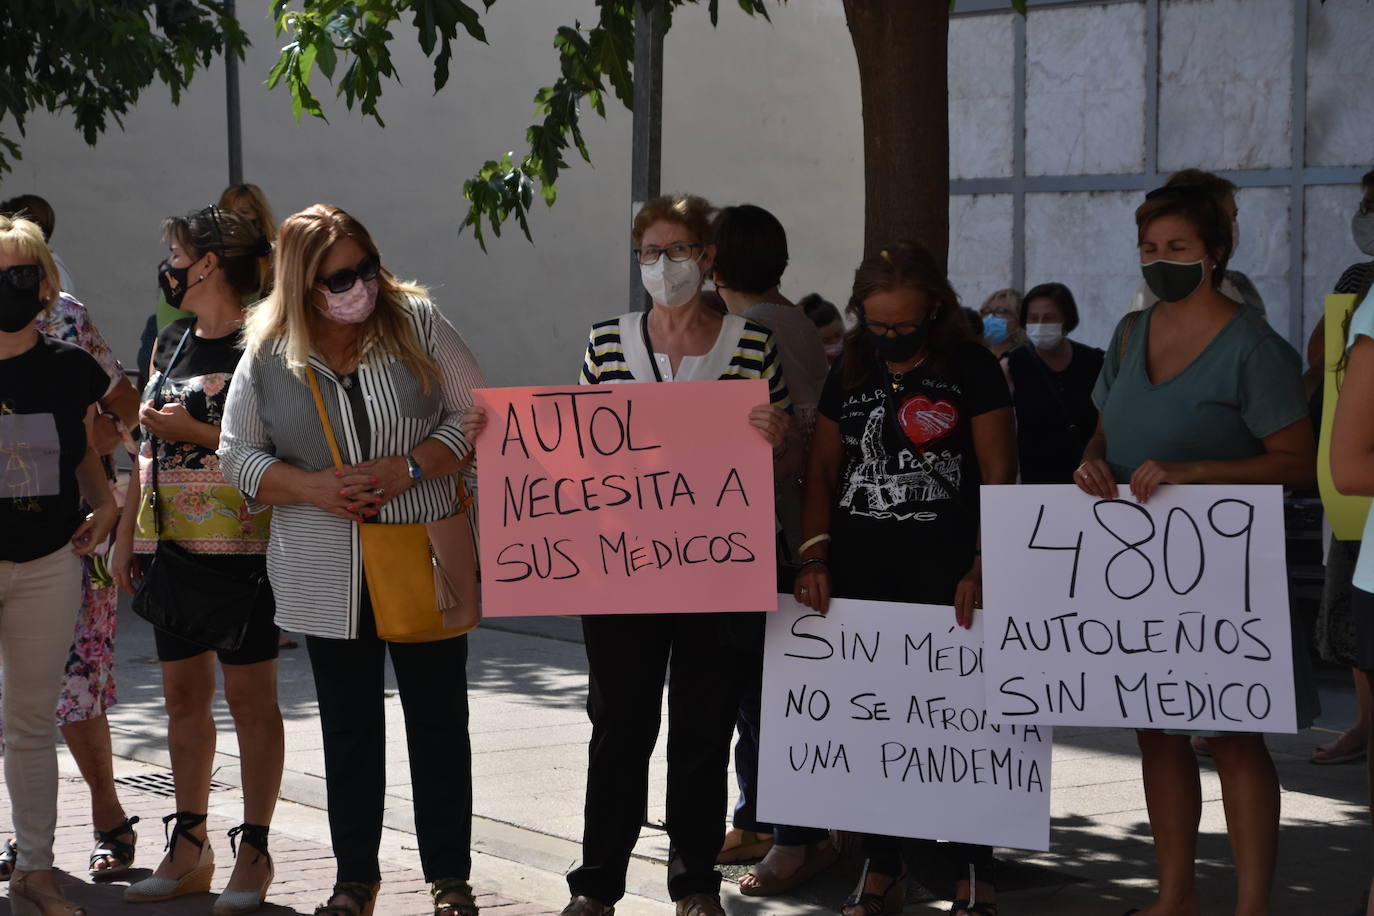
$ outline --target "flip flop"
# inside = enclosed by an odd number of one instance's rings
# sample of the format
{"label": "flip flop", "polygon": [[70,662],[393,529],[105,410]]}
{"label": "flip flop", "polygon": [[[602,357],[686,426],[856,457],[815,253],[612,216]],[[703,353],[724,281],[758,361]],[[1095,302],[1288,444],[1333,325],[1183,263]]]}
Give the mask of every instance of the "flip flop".
{"label": "flip flop", "polygon": [[[773,847],[774,839],[771,833],[766,834],[743,830],[732,830],[726,835],[726,842],[717,857],[717,864],[730,864],[762,857]],[[733,835],[738,837],[739,842],[731,845],[729,841]]]}
{"label": "flip flop", "polygon": [[1362,747],[1347,753],[1319,758],[1316,754],[1326,752],[1335,747],[1338,742],[1333,742],[1329,744],[1317,747],[1309,759],[1310,764],[1326,766],[1354,763],[1364,759],[1367,755],[1367,747]]}

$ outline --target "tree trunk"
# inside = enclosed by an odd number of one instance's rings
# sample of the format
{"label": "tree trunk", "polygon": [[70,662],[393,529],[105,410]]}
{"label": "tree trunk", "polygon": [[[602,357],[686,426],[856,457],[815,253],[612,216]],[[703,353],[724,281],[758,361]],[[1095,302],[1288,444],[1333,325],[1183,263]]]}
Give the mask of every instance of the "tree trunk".
{"label": "tree trunk", "polygon": [[947,63],[949,15],[946,0],[843,0],[847,21],[856,53],[861,86],[864,145],[865,195],[865,254],[871,253],[899,239],[916,240],[926,246],[944,266],[948,247],[949,152]]}

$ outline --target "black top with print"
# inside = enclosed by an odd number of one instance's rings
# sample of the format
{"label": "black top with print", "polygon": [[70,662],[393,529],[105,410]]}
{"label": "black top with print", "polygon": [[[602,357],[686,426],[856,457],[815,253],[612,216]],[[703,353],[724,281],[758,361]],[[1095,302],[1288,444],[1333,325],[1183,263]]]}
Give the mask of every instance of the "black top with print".
{"label": "black top with print", "polygon": [[17,356],[0,361],[0,561],[25,562],[38,559],[65,547],[81,522],[81,500],[75,471],[88,450],[84,421],[89,407],[107,392],[111,380],[99,363],[82,348],[39,334],[35,346]]}
{"label": "black top with print", "polygon": [[894,391],[886,378],[874,375],[856,387],[844,390],[838,363],[828,378],[817,410],[839,425],[844,457],[831,514],[830,566],[836,596],[947,605],[953,600],[954,587],[972,563],[978,527],[981,474],[973,446],[971,418],[1010,405],[1010,394],[996,358],[980,345],[958,343],[941,373],[919,367],[903,375]]}

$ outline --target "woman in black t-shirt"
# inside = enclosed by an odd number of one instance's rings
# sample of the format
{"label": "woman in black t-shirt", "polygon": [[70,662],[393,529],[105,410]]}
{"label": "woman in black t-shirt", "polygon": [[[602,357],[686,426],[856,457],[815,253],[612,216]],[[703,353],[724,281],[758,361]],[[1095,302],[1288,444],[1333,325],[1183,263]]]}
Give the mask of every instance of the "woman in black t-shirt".
{"label": "woman in black t-shirt", "polygon": [[[54,713],[81,595],[81,558],[105,540],[120,514],[99,458],[89,444],[95,404],[109,387],[109,378],[94,358],[79,348],[39,334],[34,320],[59,297],[58,271],[38,225],[28,220],[0,216],[0,664],[4,675],[3,716],[7,732],[6,775],[18,852],[9,890],[14,913],[85,914],[62,898],[52,871],[57,789],[56,733]],[[93,509],[84,515],[82,499]]]}
{"label": "woman in black t-shirt", "polygon": [[1044,283],[1029,290],[1022,301],[1020,319],[1030,343],[1009,353],[1009,373],[1014,395],[1021,482],[1031,484],[1073,484],[1073,472],[1082,461],[1083,451],[1096,429],[1098,412],[1092,401],[1092,392],[1103,364],[1103,351],[1067,339],[1080,322],[1076,303],[1069,289],[1061,283]]}
{"label": "woman in black t-shirt", "polygon": [[[821,397],[803,499],[802,532],[805,546],[794,592],[799,602],[827,614],[831,596],[954,606],[958,624],[967,627],[981,602],[982,574],[979,544],[979,486],[1014,483],[1016,472],[1015,438],[1008,390],[995,356],[971,341],[956,295],[930,254],[918,245],[900,244],[865,259],[857,270],[849,311],[857,320]],[[906,883],[898,838],[865,836],[867,862],[860,886],[842,907],[843,916],[871,916],[900,910]],[[991,916],[995,911],[991,848],[953,843],[948,847],[962,859],[953,916]]]}

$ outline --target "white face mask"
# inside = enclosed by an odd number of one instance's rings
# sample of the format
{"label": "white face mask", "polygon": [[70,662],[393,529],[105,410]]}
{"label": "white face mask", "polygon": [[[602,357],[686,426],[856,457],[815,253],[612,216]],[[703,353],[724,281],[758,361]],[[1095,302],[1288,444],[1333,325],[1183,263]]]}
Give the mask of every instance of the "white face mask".
{"label": "white face mask", "polygon": [[1356,246],[1366,255],[1374,257],[1374,210],[1362,214],[1357,210],[1352,219],[1352,233]]}
{"label": "white face mask", "polygon": [[683,306],[693,298],[701,287],[703,278],[699,263],[693,260],[678,262],[672,261],[665,255],[661,255],[653,264],[640,264],[642,284],[654,302],[672,308]]}
{"label": "white face mask", "polygon": [[1032,323],[1025,326],[1025,332],[1029,340],[1038,350],[1050,350],[1057,346],[1065,337],[1062,323]]}

